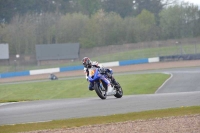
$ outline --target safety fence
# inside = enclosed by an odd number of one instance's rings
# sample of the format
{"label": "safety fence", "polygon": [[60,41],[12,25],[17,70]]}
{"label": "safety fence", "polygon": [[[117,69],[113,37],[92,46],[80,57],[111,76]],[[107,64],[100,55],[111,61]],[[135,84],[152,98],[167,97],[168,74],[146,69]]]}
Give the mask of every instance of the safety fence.
{"label": "safety fence", "polygon": [[[2,73],[0,74],[0,78],[7,78],[12,77],[25,76],[34,75],[43,74],[47,74],[61,72],[72,71],[79,70],[83,70],[83,66],[81,65],[77,66],[72,66],[56,68],[41,69],[37,70],[22,71],[18,72],[12,72]],[[119,61],[113,62],[101,63],[104,67],[108,67],[121,66],[137,64],[151,63],[155,62],[159,62],[159,57],[155,57],[153,58],[146,58],[142,59],[130,60]]]}

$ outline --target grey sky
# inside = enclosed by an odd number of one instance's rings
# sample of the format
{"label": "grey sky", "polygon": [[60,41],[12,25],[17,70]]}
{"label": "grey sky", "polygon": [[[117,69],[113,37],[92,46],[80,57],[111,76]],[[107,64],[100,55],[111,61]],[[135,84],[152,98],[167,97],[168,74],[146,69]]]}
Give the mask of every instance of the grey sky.
{"label": "grey sky", "polygon": [[200,0],[183,0],[183,1],[196,4],[200,6]]}

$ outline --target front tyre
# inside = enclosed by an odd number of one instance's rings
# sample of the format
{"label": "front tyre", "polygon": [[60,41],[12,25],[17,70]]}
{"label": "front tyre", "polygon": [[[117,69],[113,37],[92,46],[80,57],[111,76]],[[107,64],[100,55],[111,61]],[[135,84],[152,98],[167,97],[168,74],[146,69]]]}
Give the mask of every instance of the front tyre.
{"label": "front tyre", "polygon": [[103,100],[107,98],[106,93],[106,92],[107,91],[103,90],[102,89],[98,83],[94,83],[94,88],[98,96]]}
{"label": "front tyre", "polygon": [[117,81],[117,86],[115,86],[116,92],[116,94],[114,96],[117,98],[121,98],[123,95],[123,91],[121,86]]}

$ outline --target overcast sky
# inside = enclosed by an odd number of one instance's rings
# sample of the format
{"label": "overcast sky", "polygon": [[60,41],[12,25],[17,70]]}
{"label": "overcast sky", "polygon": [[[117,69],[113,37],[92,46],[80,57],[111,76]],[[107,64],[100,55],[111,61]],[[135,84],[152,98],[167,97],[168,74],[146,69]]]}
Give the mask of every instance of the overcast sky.
{"label": "overcast sky", "polygon": [[200,0],[183,0],[183,1],[196,4],[200,6]]}

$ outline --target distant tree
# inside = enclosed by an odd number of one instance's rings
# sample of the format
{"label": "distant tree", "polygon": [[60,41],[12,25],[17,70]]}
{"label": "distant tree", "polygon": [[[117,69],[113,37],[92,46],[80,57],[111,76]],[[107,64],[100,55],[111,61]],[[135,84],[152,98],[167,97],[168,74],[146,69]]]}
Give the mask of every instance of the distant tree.
{"label": "distant tree", "polygon": [[155,14],[155,15],[159,14],[159,13],[163,8],[172,4],[175,4],[176,0],[133,0],[133,8],[136,14],[134,15],[137,15],[141,13],[144,9],[149,11]]}
{"label": "distant tree", "polygon": [[125,26],[123,26],[125,30],[125,38],[126,42],[124,43],[135,43],[139,40],[136,38],[137,32],[136,34],[137,29],[136,31],[137,27],[137,23],[136,18],[132,17],[126,17],[125,19],[124,17],[124,21],[123,25]]}
{"label": "distant tree", "polygon": [[120,16],[124,18],[124,17],[132,15],[133,11],[132,9],[133,3],[132,4],[133,0],[102,0],[102,9],[106,11],[104,12],[115,12],[119,14]]}
{"label": "distant tree", "polygon": [[198,12],[198,19],[197,19],[194,29],[195,27],[194,32],[195,37],[196,36],[200,36],[200,9]]}
{"label": "distant tree", "polygon": [[83,31],[83,30],[88,22],[89,20],[89,19],[88,15],[84,15],[81,13],[74,13],[70,14],[62,15],[57,21],[55,25],[55,42],[58,43],[64,43],[75,42],[79,42],[79,38],[81,38]]}
{"label": "distant tree", "polygon": [[162,32],[162,36],[164,39],[173,38],[171,39],[175,38],[192,37],[196,35],[193,33],[197,33],[198,35],[199,18],[199,14],[198,7],[187,3],[182,3],[181,5],[177,5],[168,7],[168,8],[163,10],[160,14],[160,27]]}
{"label": "distant tree", "polygon": [[98,46],[99,34],[100,29],[99,24],[100,19],[104,17],[104,16],[105,15],[100,12],[95,13],[97,14],[92,15],[90,19],[86,25],[83,32],[82,31],[82,35],[80,39],[79,40],[82,48],[83,47],[91,47]]}
{"label": "distant tree", "polygon": [[101,39],[104,40],[106,41],[101,45],[119,45],[124,43],[125,41],[125,35],[126,29],[125,29],[123,24],[124,22],[124,20],[119,14],[111,12],[112,13],[107,13],[104,18],[104,22],[101,27],[101,32],[103,36],[104,34],[104,38]]}
{"label": "distant tree", "polygon": [[11,20],[11,19],[14,15],[16,9],[14,5],[15,5],[15,0],[0,0],[0,22],[3,23]]}
{"label": "distant tree", "polygon": [[150,41],[155,39],[156,37],[154,30],[156,24],[155,19],[155,18],[154,14],[146,10],[144,10],[136,17],[137,27],[135,28],[136,30],[137,41]]}
{"label": "distant tree", "polygon": [[0,0],[0,22],[10,22],[12,18],[13,17],[17,14],[20,15],[24,15],[28,13],[33,13],[38,14],[42,13],[59,12],[64,13],[72,11],[73,8],[71,7],[70,0]]}
{"label": "distant tree", "polygon": [[73,9],[73,11],[78,12],[80,12],[86,15],[92,16],[91,15],[96,13],[101,7],[101,1],[99,0],[71,0],[71,5]]}
{"label": "distant tree", "polygon": [[[28,49],[29,45],[28,47],[29,44],[27,40],[27,38],[28,38],[33,35],[33,34],[30,33],[35,31],[31,28],[33,27],[26,27],[27,25],[23,22],[28,20],[24,19],[26,18],[22,18],[18,15],[16,15],[12,20],[10,24],[5,27],[7,34],[6,32],[5,37],[6,35],[5,40],[8,44],[9,43],[10,54],[20,54],[20,55],[25,53],[25,49]],[[30,22],[29,23],[30,25]]]}
{"label": "distant tree", "polygon": [[159,14],[164,7],[166,7],[172,4],[176,4],[175,3],[176,0],[133,0],[133,4],[134,14],[136,16],[142,12],[143,9],[144,11],[144,9],[149,11],[155,15],[156,21],[158,25],[159,23]]}
{"label": "distant tree", "polygon": [[185,18],[184,18],[186,22],[186,27],[183,29],[185,29],[184,33],[186,36],[193,37],[200,36],[200,11],[198,5],[188,4],[190,3],[186,3],[183,5],[185,9]]}
{"label": "distant tree", "polygon": [[123,40],[124,42],[125,31],[124,33],[125,29],[123,27],[123,20],[118,14],[111,12],[113,13],[107,13],[102,10],[100,10],[95,14],[93,15],[87,24],[83,33],[82,37],[80,38],[80,42],[82,45],[82,47],[87,47],[102,46],[109,45],[122,44]]}

